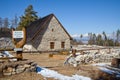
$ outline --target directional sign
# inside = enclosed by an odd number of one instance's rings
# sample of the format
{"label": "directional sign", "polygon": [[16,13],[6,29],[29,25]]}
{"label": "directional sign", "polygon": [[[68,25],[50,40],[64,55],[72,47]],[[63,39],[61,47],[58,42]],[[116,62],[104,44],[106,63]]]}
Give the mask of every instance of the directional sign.
{"label": "directional sign", "polygon": [[13,31],[13,38],[23,38],[23,31]]}

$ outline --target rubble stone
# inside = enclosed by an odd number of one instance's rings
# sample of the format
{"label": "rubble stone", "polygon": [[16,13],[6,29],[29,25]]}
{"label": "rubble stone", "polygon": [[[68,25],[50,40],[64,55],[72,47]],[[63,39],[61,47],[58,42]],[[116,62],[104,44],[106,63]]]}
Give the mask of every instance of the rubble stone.
{"label": "rubble stone", "polygon": [[[68,56],[65,62],[66,63],[73,65],[73,66],[81,64],[85,64],[96,63],[107,62],[111,62],[113,58],[120,58],[120,50],[118,49],[112,49],[110,54],[109,52],[108,54],[108,50],[106,49],[104,50],[100,50],[100,52],[96,52],[96,50],[91,50],[93,51],[87,50],[89,51],[84,51],[84,54],[79,53],[81,54],[77,53],[76,52],[76,56],[70,54],[70,56]],[[120,65],[120,60],[119,63]]]}
{"label": "rubble stone", "polygon": [[[6,67],[4,65],[2,69],[2,73],[4,76],[10,76],[10,75],[18,74],[23,72],[34,72],[36,70],[36,66],[34,65],[33,64],[35,64],[38,65],[35,62],[30,62],[30,63],[26,62],[25,63],[24,62],[20,62],[20,63],[17,62],[14,62],[14,65],[16,65],[16,66],[12,66],[13,65],[13,63],[9,64],[9,65],[6,65]],[[22,63],[21,65],[20,63]],[[32,63],[32,64],[31,64]]]}

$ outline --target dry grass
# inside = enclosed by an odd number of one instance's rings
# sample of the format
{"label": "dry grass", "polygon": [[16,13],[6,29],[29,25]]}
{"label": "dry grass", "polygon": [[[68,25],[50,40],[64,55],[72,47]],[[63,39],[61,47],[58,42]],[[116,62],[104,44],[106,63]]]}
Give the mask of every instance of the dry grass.
{"label": "dry grass", "polygon": [[36,79],[44,80],[43,76],[40,75],[33,72],[28,72],[30,73],[26,72],[23,72],[25,73],[22,73],[10,76],[5,76],[0,78],[0,80],[38,80]]}
{"label": "dry grass", "polygon": [[66,55],[70,54],[69,51],[63,51],[59,53],[62,55]]}
{"label": "dry grass", "polygon": [[[39,65],[42,67],[44,67],[48,68],[52,70],[54,70],[62,74],[67,76],[71,76],[75,74],[76,74],[89,77],[93,79],[94,80],[101,80],[99,79],[106,80],[120,80],[120,79],[115,79],[115,76],[113,75],[111,75],[101,72],[97,67],[89,65],[80,65],[77,67],[76,68],[70,65],[65,65],[63,64],[65,59],[67,55],[53,55],[52,57],[48,56],[50,55],[46,53],[42,54],[32,54],[24,53],[23,56],[24,59],[29,59],[34,61]],[[43,77],[43,75],[42,77],[39,73],[39,75],[35,73],[21,73],[23,74],[12,75],[14,76],[9,76],[5,78],[0,78],[0,80],[6,80],[4,79],[9,80],[45,80]],[[52,78],[47,78],[46,80],[51,80],[55,80]],[[17,54],[12,54],[15,55]]]}

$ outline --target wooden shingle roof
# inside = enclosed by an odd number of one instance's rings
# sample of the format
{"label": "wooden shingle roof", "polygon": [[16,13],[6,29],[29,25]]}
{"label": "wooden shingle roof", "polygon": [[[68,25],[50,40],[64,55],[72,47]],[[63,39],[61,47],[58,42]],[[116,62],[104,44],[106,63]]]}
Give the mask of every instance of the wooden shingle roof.
{"label": "wooden shingle roof", "polygon": [[64,30],[71,40],[72,38],[71,37],[62,25],[57,18],[56,18],[54,14],[50,14],[50,15],[44,17],[36,21],[35,21],[28,26],[27,29],[27,38],[28,38],[30,39],[26,41],[33,41],[39,34],[43,29],[44,27],[49,25],[50,21],[52,18],[53,17],[55,17],[56,19]]}

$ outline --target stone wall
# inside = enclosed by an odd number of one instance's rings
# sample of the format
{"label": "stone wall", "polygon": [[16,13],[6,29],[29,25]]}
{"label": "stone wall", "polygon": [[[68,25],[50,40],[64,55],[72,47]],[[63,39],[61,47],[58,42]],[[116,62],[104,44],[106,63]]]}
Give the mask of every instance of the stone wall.
{"label": "stone wall", "polygon": [[20,61],[12,62],[0,63],[0,72],[1,76],[7,76],[17,74],[24,72],[32,72],[36,70],[36,66],[37,64],[35,62],[27,60],[23,61]]}
{"label": "stone wall", "polygon": [[68,35],[61,26],[63,25],[59,25],[61,24],[55,19],[57,18],[53,17],[50,22],[47,29],[45,29],[45,32],[43,36],[42,37],[41,43],[40,44],[38,48],[38,50],[45,50],[43,51],[49,50],[50,51],[51,50],[50,47],[50,42],[54,42],[55,44],[54,49],[51,49],[54,50],[63,50],[63,47],[62,49],[61,46],[61,42],[65,42],[65,48],[64,49],[70,49],[70,37]]}

